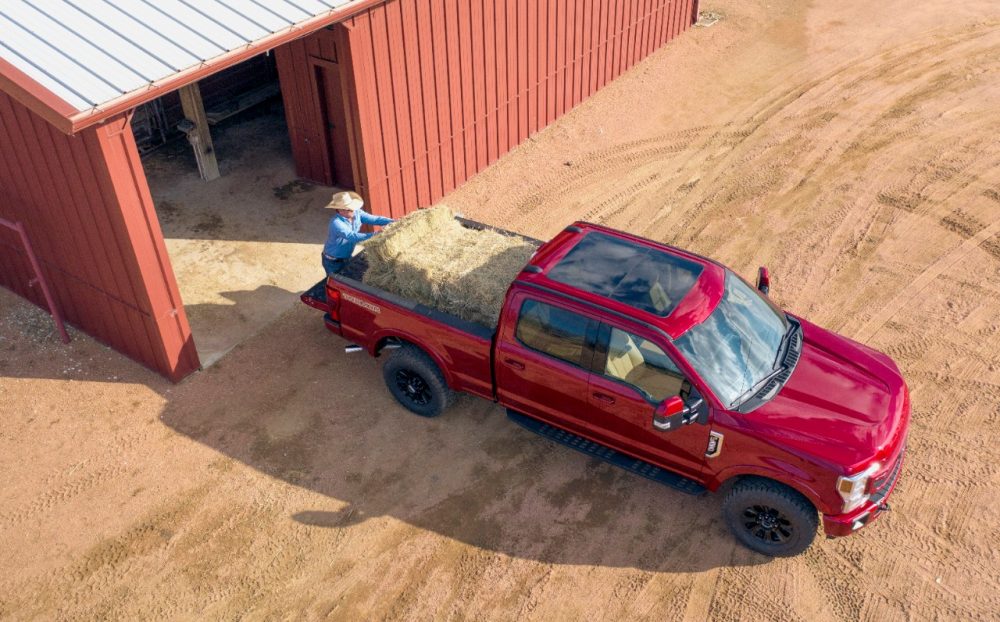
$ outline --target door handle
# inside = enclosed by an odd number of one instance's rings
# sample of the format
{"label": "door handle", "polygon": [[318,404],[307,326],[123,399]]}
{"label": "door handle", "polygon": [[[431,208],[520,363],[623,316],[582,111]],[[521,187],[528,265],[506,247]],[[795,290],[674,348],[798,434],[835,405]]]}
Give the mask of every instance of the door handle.
{"label": "door handle", "polygon": [[504,360],[505,364],[514,369],[519,370],[524,370],[526,365],[516,360],[508,358]]}
{"label": "door handle", "polygon": [[611,396],[598,392],[594,392],[593,397],[599,401],[608,404],[615,404],[615,398]]}

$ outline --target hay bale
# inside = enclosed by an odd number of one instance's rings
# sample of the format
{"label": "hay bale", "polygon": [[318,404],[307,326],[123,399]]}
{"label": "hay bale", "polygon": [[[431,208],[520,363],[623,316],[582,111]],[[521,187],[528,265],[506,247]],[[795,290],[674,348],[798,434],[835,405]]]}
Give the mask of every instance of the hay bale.
{"label": "hay bale", "polygon": [[497,324],[506,290],[537,247],[524,239],[487,230],[478,231],[462,226],[448,207],[441,206],[418,211],[387,227],[385,231],[364,243],[368,266],[363,282],[467,320],[492,327]]}

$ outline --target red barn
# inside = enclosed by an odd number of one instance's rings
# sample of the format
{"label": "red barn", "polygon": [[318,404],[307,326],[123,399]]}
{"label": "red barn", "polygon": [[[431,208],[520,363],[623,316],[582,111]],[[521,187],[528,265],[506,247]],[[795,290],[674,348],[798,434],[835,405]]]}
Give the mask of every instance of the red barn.
{"label": "red barn", "polygon": [[[242,108],[280,90],[295,170],[304,179],[361,192],[373,212],[396,216],[430,205],[695,23],[698,0],[298,0],[129,3],[13,2],[0,6],[0,218],[5,225],[20,225],[38,260],[32,263],[21,235],[9,227],[0,227],[0,284],[47,309],[42,283],[47,284],[55,309],[69,322],[116,349],[176,381],[201,366],[140,155],[150,141],[164,140],[177,124],[191,141],[202,178],[219,176],[206,102],[213,98]],[[277,83],[266,81],[276,67]]]}

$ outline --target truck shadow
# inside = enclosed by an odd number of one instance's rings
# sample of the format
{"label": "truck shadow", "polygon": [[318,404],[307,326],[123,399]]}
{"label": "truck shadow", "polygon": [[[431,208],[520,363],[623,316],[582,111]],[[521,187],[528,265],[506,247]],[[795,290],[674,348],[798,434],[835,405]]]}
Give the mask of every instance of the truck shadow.
{"label": "truck shadow", "polygon": [[325,496],[329,501],[298,508],[288,518],[311,528],[351,530],[371,519],[391,517],[409,525],[507,556],[547,563],[629,567],[659,572],[691,572],[723,566],[762,564],[770,560],[740,547],[728,533],[721,518],[719,496],[691,497],[541,439],[509,422],[500,406],[464,395],[453,408],[435,420],[413,416],[394,401],[382,383],[379,361],[361,354],[344,354],[344,341],[324,331],[317,313],[302,307],[229,355],[219,364],[189,379],[165,407],[160,419],[173,430],[272,477]]}

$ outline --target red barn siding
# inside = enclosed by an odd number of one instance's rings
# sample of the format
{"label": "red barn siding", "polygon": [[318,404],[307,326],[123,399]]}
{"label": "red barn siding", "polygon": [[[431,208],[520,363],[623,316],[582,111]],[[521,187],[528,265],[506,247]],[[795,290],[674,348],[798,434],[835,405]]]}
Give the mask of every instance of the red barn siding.
{"label": "red barn siding", "polygon": [[[368,198],[371,211],[396,217],[435,202],[690,26],[696,17],[698,0],[390,0],[362,11],[344,22],[275,49],[294,158],[299,176],[327,182],[333,178],[325,116],[317,86],[317,71],[336,64],[345,104],[345,125],[354,186]],[[69,137],[6,94],[0,96],[0,218],[24,222],[56,301],[66,320],[116,349],[176,381],[197,368],[198,360],[127,115],[121,114]],[[0,228],[0,284],[43,306],[41,291],[29,283],[34,276],[15,234]]]}
{"label": "red barn siding", "polygon": [[324,130],[317,112],[314,78],[307,58],[321,54],[321,47],[339,39],[346,55],[342,62],[355,85],[350,90],[357,189],[367,196],[372,211],[396,217],[431,204],[556,119],[690,26],[695,18],[697,0],[392,0],[356,15],[334,30],[325,30],[277,49],[277,59],[299,175],[321,181],[325,155],[317,148]]}
{"label": "red barn siding", "polygon": [[[175,380],[198,368],[199,364],[127,117],[123,115],[69,137],[5,94],[0,94],[0,189],[0,217],[24,222],[45,276],[66,320],[117,350]],[[40,292],[29,285],[32,274],[19,244],[9,236],[0,236],[0,284],[43,306]]]}

